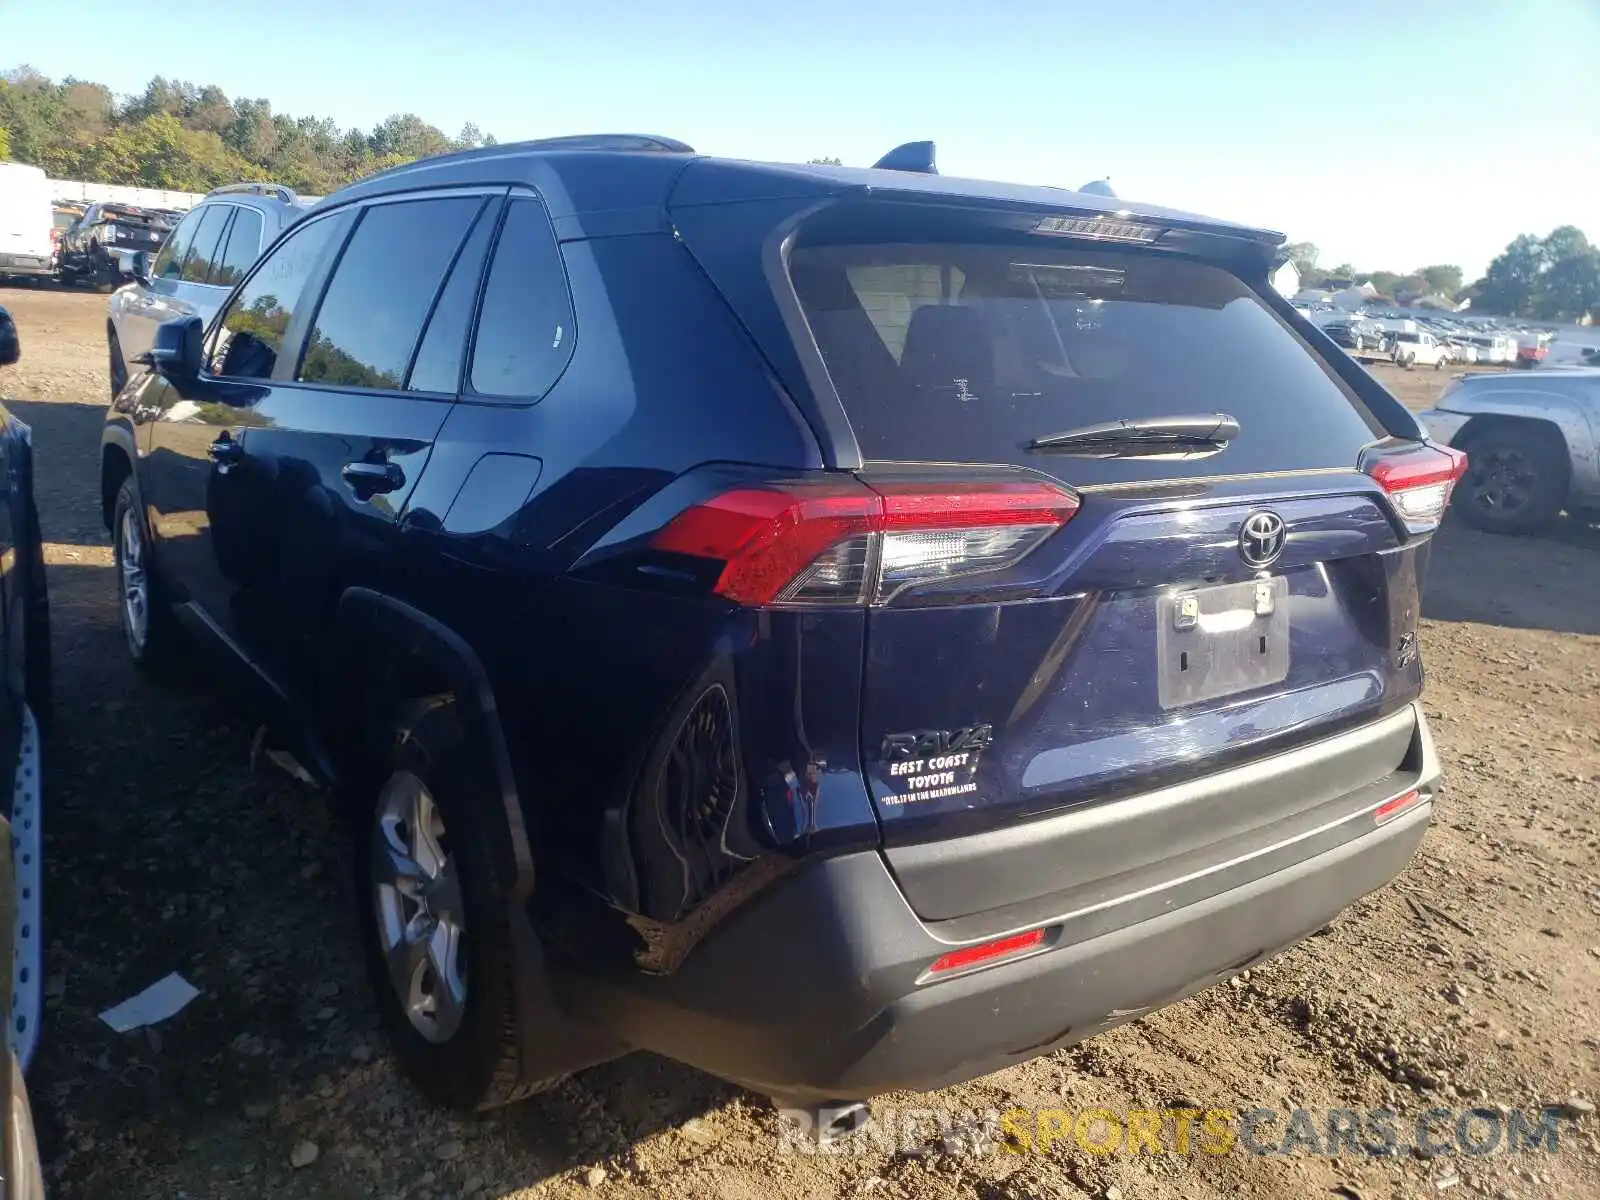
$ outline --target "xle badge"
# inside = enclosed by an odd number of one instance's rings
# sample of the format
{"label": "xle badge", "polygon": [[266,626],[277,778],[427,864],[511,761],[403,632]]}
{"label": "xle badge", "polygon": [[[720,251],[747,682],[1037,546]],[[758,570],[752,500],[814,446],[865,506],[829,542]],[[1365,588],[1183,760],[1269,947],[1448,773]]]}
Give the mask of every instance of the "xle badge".
{"label": "xle badge", "polygon": [[977,791],[975,777],[981,754],[993,741],[992,725],[979,725],[949,730],[922,730],[887,735],[882,742],[882,758],[886,761],[889,790],[879,796],[880,802],[890,806],[968,794]]}

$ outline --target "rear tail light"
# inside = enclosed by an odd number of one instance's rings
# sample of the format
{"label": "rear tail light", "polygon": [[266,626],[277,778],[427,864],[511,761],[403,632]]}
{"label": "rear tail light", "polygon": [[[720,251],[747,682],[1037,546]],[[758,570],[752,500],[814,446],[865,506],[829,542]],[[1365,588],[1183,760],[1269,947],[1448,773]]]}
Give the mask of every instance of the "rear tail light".
{"label": "rear tail light", "polygon": [[1015,564],[1073,516],[1080,504],[1075,493],[1050,483],[1026,481],[866,485],[854,479],[734,489],[690,507],[666,524],[651,541],[653,549],[722,561],[724,565],[713,591],[744,605],[882,604],[908,586],[998,570]]}
{"label": "rear tail light", "polygon": [[1388,495],[1396,513],[1411,532],[1425,532],[1436,527],[1445,513],[1453,487],[1466,470],[1468,457],[1460,450],[1429,444],[1415,443],[1396,450],[1385,449],[1372,453],[1363,464],[1363,469],[1376,480]]}
{"label": "rear tail light", "polygon": [[925,972],[921,981],[926,982],[935,978],[1021,956],[1041,948],[1045,945],[1046,929],[1038,928],[949,952],[936,959]]}

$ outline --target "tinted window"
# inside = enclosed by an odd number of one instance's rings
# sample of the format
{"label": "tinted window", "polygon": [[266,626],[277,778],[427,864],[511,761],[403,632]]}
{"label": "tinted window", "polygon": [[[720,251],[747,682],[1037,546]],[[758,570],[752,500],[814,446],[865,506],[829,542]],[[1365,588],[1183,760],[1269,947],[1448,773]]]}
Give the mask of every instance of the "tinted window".
{"label": "tinted window", "polygon": [[233,221],[228,230],[226,243],[218,254],[210,279],[210,283],[231,287],[241,279],[260,253],[263,222],[260,213],[250,208],[236,207]]}
{"label": "tinted window", "polygon": [[202,216],[181,271],[181,278],[188,282],[203,283],[207,281],[215,254],[228,217],[232,211],[232,206],[215,204],[203,206],[201,210]]}
{"label": "tinted window", "polygon": [[484,260],[494,228],[494,208],[486,206],[485,211],[479,215],[459,255],[431,316],[407,383],[409,390],[455,393],[458,389],[463,355]]}
{"label": "tinted window", "polygon": [[198,209],[186,214],[158,253],[152,265],[152,275],[159,277],[177,278],[197,228],[204,214]]}
{"label": "tinted window", "polygon": [[[1147,252],[1073,249],[1054,244],[1046,247],[942,245],[813,246],[795,250],[790,263],[795,288],[865,457],[872,459],[1020,463],[1084,484],[1131,479],[1355,465],[1358,452],[1379,430],[1351,391],[1241,280],[1217,267]],[[1188,460],[1067,458],[1027,448],[1034,438],[1116,419],[1217,412],[1233,414],[1243,427],[1240,436],[1218,455]]]}
{"label": "tinted window", "polygon": [[302,294],[331,238],[347,226],[339,217],[329,217],[304,226],[277,245],[231,301],[210,352],[211,373],[241,378],[270,378],[284,344],[285,334],[296,309],[306,298]]}
{"label": "tinted window", "polygon": [[540,398],[552,386],[570,359],[574,337],[572,309],[561,256],[542,206],[530,199],[515,199],[509,204],[487,281],[471,367],[471,385],[477,393],[526,401]]}
{"label": "tinted window", "polygon": [[377,205],[366,211],[344,251],[322,301],[297,379],[354,387],[399,388],[449,264],[482,200],[475,196]]}

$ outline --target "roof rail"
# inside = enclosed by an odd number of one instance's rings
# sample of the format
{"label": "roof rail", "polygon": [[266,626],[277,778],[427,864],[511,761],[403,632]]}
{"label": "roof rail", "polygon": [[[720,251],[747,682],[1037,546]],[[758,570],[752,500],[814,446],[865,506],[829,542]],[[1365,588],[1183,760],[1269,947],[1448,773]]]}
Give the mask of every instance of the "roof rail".
{"label": "roof rail", "polygon": [[240,182],[215,188],[206,194],[206,198],[224,194],[251,194],[271,196],[287,203],[293,203],[298,199],[297,195],[292,189],[280,184],[265,182]]}
{"label": "roof rail", "polygon": [[675,139],[656,135],[630,134],[594,134],[561,136],[534,140],[512,144],[518,148],[555,150],[637,151],[679,153],[696,153],[691,146]]}
{"label": "roof rail", "polygon": [[892,149],[874,164],[875,168],[934,175],[938,174],[935,162],[935,143],[931,141],[917,141],[905,143]]}

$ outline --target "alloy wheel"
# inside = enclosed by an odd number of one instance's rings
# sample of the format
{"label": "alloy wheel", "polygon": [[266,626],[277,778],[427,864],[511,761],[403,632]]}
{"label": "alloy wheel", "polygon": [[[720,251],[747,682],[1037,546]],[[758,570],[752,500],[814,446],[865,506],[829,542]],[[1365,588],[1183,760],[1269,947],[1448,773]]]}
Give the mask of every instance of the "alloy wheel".
{"label": "alloy wheel", "polygon": [[424,781],[412,772],[399,769],[385,783],[378,802],[371,846],[371,875],[379,937],[392,988],[409,1022],[424,1039],[437,1044],[450,1040],[464,1018],[467,990],[463,896],[442,815]]}
{"label": "alloy wheel", "polygon": [[118,529],[116,560],[122,595],[122,618],[125,635],[131,652],[136,658],[144,652],[148,639],[149,617],[149,587],[141,525],[135,507],[123,507]]}
{"label": "alloy wheel", "polygon": [[1535,476],[1533,465],[1521,451],[1508,448],[1493,448],[1471,457],[1467,482],[1470,502],[1485,512],[1509,517],[1525,509],[1534,500]]}

